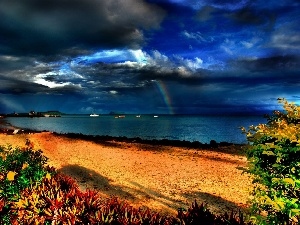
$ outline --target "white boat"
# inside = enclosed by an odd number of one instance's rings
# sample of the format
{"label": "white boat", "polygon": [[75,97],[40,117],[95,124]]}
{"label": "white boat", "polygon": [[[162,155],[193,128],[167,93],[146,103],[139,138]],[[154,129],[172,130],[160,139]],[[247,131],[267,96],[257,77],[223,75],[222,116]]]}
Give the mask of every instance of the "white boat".
{"label": "white boat", "polygon": [[140,118],[142,116],[140,115],[136,115],[136,118]]}
{"label": "white boat", "polygon": [[155,118],[158,118],[158,116],[156,115],[152,116]]}
{"label": "white boat", "polygon": [[113,118],[125,118],[125,115],[117,115]]}
{"label": "white boat", "polygon": [[89,117],[98,117],[100,115],[98,114],[93,113],[89,115],[91,116]]}

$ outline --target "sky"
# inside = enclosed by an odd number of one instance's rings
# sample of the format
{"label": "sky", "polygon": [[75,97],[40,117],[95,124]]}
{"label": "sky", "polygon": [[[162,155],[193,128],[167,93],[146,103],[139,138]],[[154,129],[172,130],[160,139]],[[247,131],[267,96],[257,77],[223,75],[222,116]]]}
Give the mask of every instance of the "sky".
{"label": "sky", "polygon": [[0,0],[0,113],[58,110],[65,113],[99,113],[120,112],[138,114],[146,113],[175,114],[227,114],[232,115],[259,114],[278,109],[277,98],[285,98],[290,102],[300,103],[300,0],[150,0]]}

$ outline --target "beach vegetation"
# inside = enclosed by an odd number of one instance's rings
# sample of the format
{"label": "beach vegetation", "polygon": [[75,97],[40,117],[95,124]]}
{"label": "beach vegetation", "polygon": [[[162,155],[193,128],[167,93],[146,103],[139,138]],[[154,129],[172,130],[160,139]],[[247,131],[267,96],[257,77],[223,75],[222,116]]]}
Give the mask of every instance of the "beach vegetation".
{"label": "beach vegetation", "polygon": [[0,198],[4,198],[7,200],[12,201],[18,199],[20,196],[20,191],[28,187],[34,183],[40,183],[43,177],[47,174],[47,170],[45,166],[47,159],[40,150],[36,151],[30,147],[20,148],[13,148],[10,146],[4,147],[0,145]]}
{"label": "beach vegetation", "polygon": [[281,225],[300,224],[300,107],[293,103],[290,103],[284,99],[278,99],[279,103],[283,106],[283,111],[274,111],[272,115],[267,115],[267,124],[260,124],[256,126],[251,126],[248,130],[243,129],[250,144],[247,154],[249,165],[247,172],[254,176],[253,184],[254,182],[253,198],[251,201],[253,215],[250,219],[257,224],[272,224]]}
{"label": "beach vegetation", "polygon": [[35,151],[32,147],[28,142],[25,148],[13,148],[10,146],[0,146],[0,221],[8,221],[11,215],[12,210],[10,210],[12,203],[19,200],[22,194],[20,193],[24,190],[34,184],[40,184],[45,174],[51,173],[50,167],[45,166],[47,161],[47,157],[43,156],[41,151]]}
{"label": "beach vegetation", "polygon": [[99,192],[95,190],[91,190],[81,191],[78,185],[74,179],[55,170],[55,168],[47,166],[47,159],[40,150],[35,151],[29,141],[25,148],[16,148],[0,146],[0,225],[21,224],[75,224],[91,224],[146,225],[186,225],[190,224],[217,225],[249,225],[252,223],[244,221],[244,216],[240,213],[236,214],[232,213],[221,215],[215,215],[203,204],[199,204],[195,201],[187,210],[179,208],[177,216],[169,215],[163,215],[146,208],[135,208],[125,201],[121,201],[118,197],[105,198],[101,197]]}

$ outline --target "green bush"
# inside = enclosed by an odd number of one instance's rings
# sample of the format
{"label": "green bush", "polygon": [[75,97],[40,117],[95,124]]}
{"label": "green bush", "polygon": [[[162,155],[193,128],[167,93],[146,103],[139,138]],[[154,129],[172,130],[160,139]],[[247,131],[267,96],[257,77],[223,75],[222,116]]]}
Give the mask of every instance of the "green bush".
{"label": "green bush", "polygon": [[19,198],[20,191],[26,188],[31,184],[35,182],[39,182],[44,177],[47,172],[44,167],[46,163],[47,159],[40,150],[36,151],[32,149],[27,147],[22,149],[18,147],[14,149],[10,146],[6,147],[0,146],[0,198],[4,198],[8,200],[15,200]]}
{"label": "green bush", "polygon": [[267,123],[256,126],[251,126],[247,131],[243,128],[251,145],[248,150],[247,156],[249,161],[249,167],[248,172],[254,176],[254,185],[252,205],[253,216],[252,220],[259,224],[300,224],[300,107],[283,99],[278,99],[283,106],[284,112],[276,111],[271,115],[267,117]]}
{"label": "green bush", "polygon": [[27,145],[27,147],[23,148],[13,148],[10,146],[6,147],[0,146],[0,224],[10,224],[11,210],[11,206],[13,202],[18,201],[21,196],[21,192],[32,185],[41,183],[42,180],[45,175],[50,174],[53,169],[45,166],[47,159],[40,150],[36,151],[32,149],[31,145]]}

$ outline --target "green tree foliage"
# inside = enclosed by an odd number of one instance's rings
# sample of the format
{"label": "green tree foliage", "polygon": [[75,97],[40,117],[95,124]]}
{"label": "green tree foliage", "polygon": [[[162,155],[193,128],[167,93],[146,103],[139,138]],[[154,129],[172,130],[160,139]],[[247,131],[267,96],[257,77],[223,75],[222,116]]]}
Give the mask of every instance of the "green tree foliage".
{"label": "green tree foliage", "polygon": [[249,162],[248,172],[253,175],[254,179],[253,181],[254,185],[252,204],[252,210],[255,216],[252,217],[253,221],[259,224],[275,224],[277,225],[300,224],[300,107],[293,103],[289,103],[284,99],[278,99],[279,103],[283,105],[284,111],[276,111],[271,115],[267,117],[267,123],[256,126],[252,126],[247,130],[243,128],[244,131],[250,144],[247,155]]}

